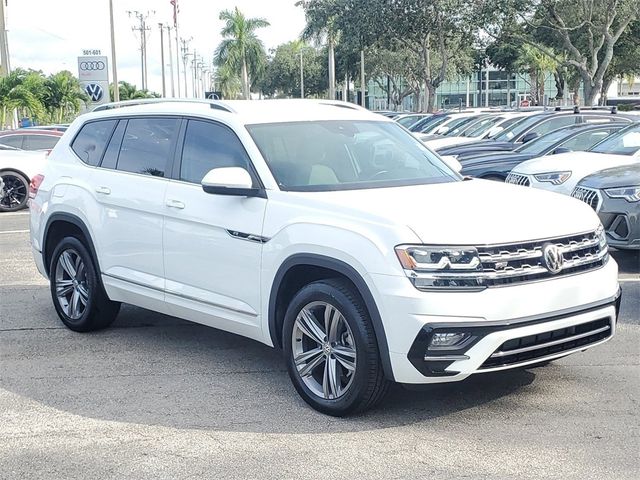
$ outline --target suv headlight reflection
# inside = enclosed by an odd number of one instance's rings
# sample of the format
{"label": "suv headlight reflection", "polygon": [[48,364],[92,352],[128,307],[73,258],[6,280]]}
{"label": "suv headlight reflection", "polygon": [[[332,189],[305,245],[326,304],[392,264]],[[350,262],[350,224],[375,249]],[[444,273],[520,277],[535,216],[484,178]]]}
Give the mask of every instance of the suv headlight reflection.
{"label": "suv headlight reflection", "polygon": [[640,201],[640,186],[629,186],[631,187],[626,187],[605,189],[606,194],[611,198],[623,199],[629,202],[636,202]]}
{"label": "suv headlight reflection", "polygon": [[534,175],[537,181],[542,182],[551,183],[554,185],[559,185],[563,183],[568,180],[571,176],[572,172],[570,171],[561,171],[557,172],[551,172],[539,174]]}

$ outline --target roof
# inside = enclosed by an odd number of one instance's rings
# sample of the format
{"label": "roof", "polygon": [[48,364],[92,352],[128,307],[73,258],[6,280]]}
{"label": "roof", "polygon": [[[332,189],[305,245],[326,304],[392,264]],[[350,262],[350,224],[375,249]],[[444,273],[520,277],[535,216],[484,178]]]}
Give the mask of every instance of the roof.
{"label": "roof", "polygon": [[0,136],[13,135],[39,135],[58,136],[62,136],[64,132],[56,130],[40,130],[32,128],[26,128],[20,129],[8,130],[0,131]]}
{"label": "roof", "polygon": [[186,99],[182,100],[172,99],[160,99],[162,100],[123,102],[102,106],[89,115],[100,117],[143,114],[174,114],[178,115],[193,114],[215,118],[232,118],[244,124],[320,120],[336,120],[340,119],[359,120],[391,121],[375,113],[354,104],[340,101],[296,99],[276,100],[239,100],[223,101]]}

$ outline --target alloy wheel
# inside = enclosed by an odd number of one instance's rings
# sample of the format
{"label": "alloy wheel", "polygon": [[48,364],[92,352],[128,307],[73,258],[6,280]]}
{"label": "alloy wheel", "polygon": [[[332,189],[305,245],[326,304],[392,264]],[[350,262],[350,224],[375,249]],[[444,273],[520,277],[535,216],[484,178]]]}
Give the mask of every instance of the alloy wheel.
{"label": "alloy wheel", "polygon": [[86,271],[84,262],[78,252],[73,249],[67,249],[62,252],[58,258],[55,273],[55,291],[58,303],[66,316],[73,320],[81,318],[87,308],[90,293],[87,281]]}
{"label": "alloy wheel", "polygon": [[353,334],[343,314],[334,306],[326,302],[317,301],[308,304],[300,310],[296,318],[292,333],[292,346],[293,360],[298,373],[306,386],[316,395],[327,400],[337,399],[346,393],[353,383],[357,359],[356,347]]}
{"label": "alloy wheel", "polygon": [[25,203],[28,195],[28,189],[23,180],[19,176],[12,174],[6,174],[2,176],[4,183],[4,188],[2,192],[0,192],[0,206],[1,206],[7,209],[11,209],[16,208]]}

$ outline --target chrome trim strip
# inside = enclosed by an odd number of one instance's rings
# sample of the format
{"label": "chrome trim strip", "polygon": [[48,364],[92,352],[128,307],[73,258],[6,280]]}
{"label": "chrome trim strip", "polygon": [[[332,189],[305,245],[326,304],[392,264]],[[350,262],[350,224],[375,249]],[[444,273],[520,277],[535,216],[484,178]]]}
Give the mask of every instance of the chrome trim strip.
{"label": "chrome trim strip", "polygon": [[540,246],[531,250],[520,251],[516,252],[511,252],[492,254],[479,254],[482,263],[496,263],[505,261],[520,260],[538,258],[542,258],[542,250]]}
{"label": "chrome trim strip", "polygon": [[226,229],[226,232],[232,237],[237,239],[244,240],[257,243],[264,243],[268,242],[271,238],[261,236],[254,234],[242,232]]}
{"label": "chrome trim strip", "polygon": [[259,316],[255,313],[222,305],[214,302],[207,301],[186,295],[181,294],[176,292],[158,288],[111,274],[102,273],[102,276],[108,277],[158,292],[171,295],[199,303],[204,304],[253,317]]}
{"label": "chrome trim strip", "polygon": [[466,360],[470,359],[470,357],[466,355],[453,355],[433,356],[429,356],[425,355],[424,357],[424,361],[455,361]]}
{"label": "chrome trim strip", "polygon": [[503,357],[540,349],[569,342],[600,333],[611,329],[610,325],[595,330],[553,341],[528,347],[524,347],[519,349],[506,351],[500,351],[491,355],[490,358],[494,358]]}

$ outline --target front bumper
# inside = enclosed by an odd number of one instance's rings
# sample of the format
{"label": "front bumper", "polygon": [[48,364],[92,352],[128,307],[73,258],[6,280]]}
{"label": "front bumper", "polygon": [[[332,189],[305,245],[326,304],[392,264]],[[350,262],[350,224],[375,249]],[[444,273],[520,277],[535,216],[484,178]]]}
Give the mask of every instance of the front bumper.
{"label": "front bumper", "polygon": [[601,194],[603,201],[597,212],[607,234],[607,241],[609,245],[617,248],[640,249],[640,206],[638,202],[630,203],[623,199],[609,199],[606,194]]}
{"label": "front bumper", "polygon": [[[407,278],[384,275],[372,275],[376,301],[379,307],[385,330],[394,380],[403,383],[441,383],[461,380],[472,374],[522,366],[553,359],[603,343],[614,334],[619,292],[617,265],[612,258],[603,267],[584,273],[535,282],[486,289],[479,292],[419,292]],[[547,332],[556,332],[554,339],[567,338],[585,333],[580,325],[599,320],[605,322],[609,329],[602,338],[581,337],[575,340],[575,347],[564,345],[558,350],[551,349],[529,359],[527,355],[511,356],[505,364],[487,362],[505,343],[515,339],[540,335],[536,341],[545,343]],[[455,330],[475,329],[477,338],[461,352],[438,351],[435,355],[451,354],[460,356],[427,365],[423,357],[427,354],[425,340],[428,333],[444,328]],[[532,339],[526,339],[522,345],[510,343],[506,347],[525,348]]]}

